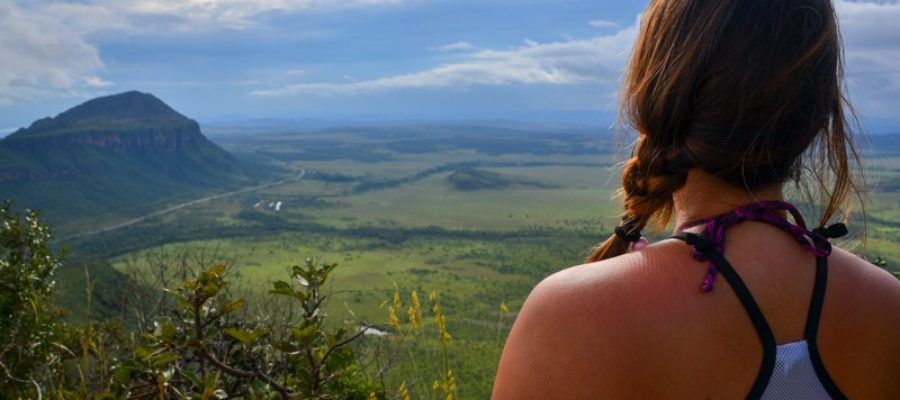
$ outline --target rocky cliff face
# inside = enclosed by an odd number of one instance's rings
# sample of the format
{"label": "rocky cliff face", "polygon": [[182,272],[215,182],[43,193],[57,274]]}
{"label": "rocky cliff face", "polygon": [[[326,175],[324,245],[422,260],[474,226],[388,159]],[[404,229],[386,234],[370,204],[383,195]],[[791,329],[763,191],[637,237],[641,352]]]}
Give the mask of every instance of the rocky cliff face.
{"label": "rocky cliff face", "polygon": [[[203,169],[210,166],[225,167],[236,162],[232,156],[205,138],[196,122],[178,113],[154,96],[138,92],[130,92],[117,95],[94,99],[71,109],[53,118],[44,118],[0,141],[0,182],[40,180],[69,176],[73,177],[103,174],[114,174],[126,167],[135,169],[177,165],[192,166]],[[199,165],[209,161],[209,166]]]}
{"label": "rocky cliff face", "polygon": [[91,148],[107,152],[125,154],[143,154],[155,152],[172,153],[183,151],[190,151],[210,144],[206,138],[202,135],[196,121],[187,121],[178,125],[168,124],[162,127],[147,126],[118,131],[105,131],[101,130],[80,132],[76,134],[66,135],[28,137],[14,137],[7,140],[0,141],[0,145],[11,150],[33,152],[57,149],[61,150],[84,147]]}

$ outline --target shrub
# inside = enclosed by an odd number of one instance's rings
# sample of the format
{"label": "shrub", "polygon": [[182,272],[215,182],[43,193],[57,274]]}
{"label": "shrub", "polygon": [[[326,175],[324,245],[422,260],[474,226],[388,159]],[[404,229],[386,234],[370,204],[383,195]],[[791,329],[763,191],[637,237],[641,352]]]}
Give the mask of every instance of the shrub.
{"label": "shrub", "polygon": [[40,220],[36,212],[27,209],[24,215],[13,211],[11,202],[0,204],[0,385],[4,396],[29,398],[37,396],[41,389],[38,376],[53,356],[54,349],[51,344],[55,333],[55,316],[51,304],[51,295],[54,284],[53,274],[60,264],[59,257],[51,252],[48,246],[50,231]]}

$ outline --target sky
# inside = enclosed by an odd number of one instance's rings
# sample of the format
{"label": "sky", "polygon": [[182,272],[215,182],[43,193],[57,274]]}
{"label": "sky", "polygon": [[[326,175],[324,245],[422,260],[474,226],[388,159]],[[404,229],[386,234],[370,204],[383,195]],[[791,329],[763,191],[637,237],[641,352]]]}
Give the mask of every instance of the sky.
{"label": "sky", "polygon": [[[133,90],[153,93],[182,113],[205,123],[224,123],[251,119],[398,120],[505,120],[610,124],[616,105],[616,92],[623,67],[636,33],[638,18],[647,1],[595,0],[84,0],[74,1],[0,0],[0,135],[52,115],[93,97]],[[836,1],[845,41],[849,92],[867,129],[875,133],[900,131],[900,0]]]}

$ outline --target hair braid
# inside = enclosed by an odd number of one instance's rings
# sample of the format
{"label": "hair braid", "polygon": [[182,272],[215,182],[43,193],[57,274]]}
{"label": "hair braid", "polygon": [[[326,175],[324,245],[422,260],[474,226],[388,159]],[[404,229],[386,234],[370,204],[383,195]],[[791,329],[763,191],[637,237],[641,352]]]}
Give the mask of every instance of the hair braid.
{"label": "hair braid", "polygon": [[[628,234],[635,235],[645,228],[654,219],[661,225],[666,225],[673,211],[673,193],[685,184],[691,163],[681,150],[666,154],[663,147],[655,144],[647,134],[641,134],[636,144],[634,156],[626,163],[623,173],[621,194],[624,198],[624,213],[620,226]],[[617,256],[627,252],[630,243],[615,233],[608,239],[596,247],[587,259],[587,262],[593,262]]]}

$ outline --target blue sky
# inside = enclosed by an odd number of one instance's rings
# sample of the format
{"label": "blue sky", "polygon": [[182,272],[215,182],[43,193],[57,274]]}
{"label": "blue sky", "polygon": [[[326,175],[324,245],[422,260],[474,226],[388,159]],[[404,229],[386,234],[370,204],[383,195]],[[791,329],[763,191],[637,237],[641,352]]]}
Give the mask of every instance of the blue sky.
{"label": "blue sky", "polygon": [[[133,89],[154,93],[180,111],[205,123],[257,118],[359,120],[424,119],[494,119],[595,122],[608,123],[615,106],[617,81],[635,33],[638,15],[646,2],[600,0],[87,0],[76,1],[0,0],[0,134],[94,97]],[[900,131],[900,0],[838,1],[846,41],[850,92],[871,131]]]}

